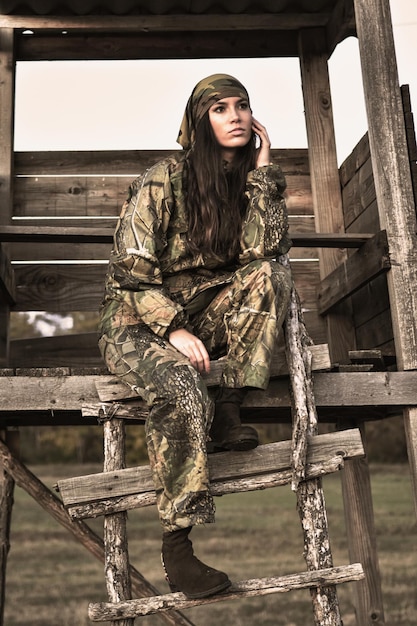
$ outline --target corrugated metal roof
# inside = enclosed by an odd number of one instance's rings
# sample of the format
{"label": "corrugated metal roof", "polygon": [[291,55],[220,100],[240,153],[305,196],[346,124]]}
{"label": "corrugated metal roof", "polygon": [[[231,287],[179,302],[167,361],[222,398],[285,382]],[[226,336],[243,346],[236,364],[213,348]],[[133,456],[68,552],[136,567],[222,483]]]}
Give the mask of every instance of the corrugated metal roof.
{"label": "corrugated metal roof", "polygon": [[233,14],[292,13],[314,14],[322,12],[327,13],[332,11],[337,3],[337,0],[109,0],[105,1],[91,0],[68,0],[64,2],[56,0],[0,0],[0,14],[9,15],[111,15],[143,14],[147,15],[223,13]]}

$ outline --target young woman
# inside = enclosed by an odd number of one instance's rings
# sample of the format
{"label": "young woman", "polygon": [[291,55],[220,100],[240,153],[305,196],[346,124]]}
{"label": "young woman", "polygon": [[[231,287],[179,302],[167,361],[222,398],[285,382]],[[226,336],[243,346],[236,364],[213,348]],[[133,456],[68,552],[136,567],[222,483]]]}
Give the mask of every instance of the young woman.
{"label": "young woman", "polygon": [[[291,288],[290,273],[274,259],[289,249],[287,216],[283,193],[286,183],[279,167],[270,163],[270,143],[266,129],[253,118],[247,91],[237,79],[220,73],[199,81],[188,101],[178,138],[183,151],[154,165],[132,183],[116,229],[101,314],[100,350],[109,369],[147,401],[150,409],[146,425],[147,447],[155,485],[159,515],[163,531],[162,552],[163,563],[171,588],[184,592],[190,598],[204,597],[226,589],[231,584],[226,574],[205,565],[195,557],[188,534],[194,525],[214,522],[214,502],[210,493],[207,460],[207,442],[222,450],[247,450],[258,446],[257,430],[240,422],[240,406],[247,388],[267,388],[272,351],[285,316]],[[210,358],[225,356],[221,387],[214,404],[210,398],[202,375],[210,370]]]}

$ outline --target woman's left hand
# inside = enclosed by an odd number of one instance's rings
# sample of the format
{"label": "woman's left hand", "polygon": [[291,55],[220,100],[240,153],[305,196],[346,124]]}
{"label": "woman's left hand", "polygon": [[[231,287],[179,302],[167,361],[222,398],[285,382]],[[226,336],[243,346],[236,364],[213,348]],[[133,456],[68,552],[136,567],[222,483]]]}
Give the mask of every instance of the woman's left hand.
{"label": "woman's left hand", "polygon": [[270,165],[270,152],[271,144],[266,128],[255,119],[253,117],[252,125],[252,129],[258,136],[260,140],[260,146],[258,150],[256,165],[258,167]]}

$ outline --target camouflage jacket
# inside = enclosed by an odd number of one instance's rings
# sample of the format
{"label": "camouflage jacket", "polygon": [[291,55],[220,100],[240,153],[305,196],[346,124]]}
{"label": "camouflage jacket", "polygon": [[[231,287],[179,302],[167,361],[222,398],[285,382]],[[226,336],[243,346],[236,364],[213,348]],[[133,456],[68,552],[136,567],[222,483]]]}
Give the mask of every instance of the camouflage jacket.
{"label": "camouflage jacket", "polygon": [[240,244],[241,248],[238,260],[190,253],[185,246],[188,229],[187,216],[182,188],[182,177],[184,165],[184,153],[179,153],[161,161],[142,174],[132,183],[116,228],[105,286],[105,294],[101,312],[101,332],[108,332],[121,326],[141,322],[147,324],[158,336],[163,336],[167,330],[187,326],[188,315],[203,308],[220,285],[228,284],[235,269],[256,259],[275,257],[286,252],[292,244],[287,237],[288,221],[283,193],[286,185],[281,169],[276,165],[264,166],[248,173],[246,191],[248,205],[243,224]]}

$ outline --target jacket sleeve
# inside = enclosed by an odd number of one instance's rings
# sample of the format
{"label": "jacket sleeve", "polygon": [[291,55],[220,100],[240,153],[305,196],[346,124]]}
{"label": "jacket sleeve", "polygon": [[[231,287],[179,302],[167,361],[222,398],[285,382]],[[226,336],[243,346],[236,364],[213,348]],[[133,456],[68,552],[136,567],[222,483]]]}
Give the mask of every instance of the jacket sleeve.
{"label": "jacket sleeve", "polygon": [[240,263],[245,264],[253,260],[263,258],[273,258],[288,251],[291,246],[291,242],[287,235],[288,229],[288,218],[284,195],[286,185],[285,178],[280,167],[275,164],[258,168],[249,172],[247,180],[246,193],[248,200],[247,212],[242,229]]}
{"label": "jacket sleeve", "polygon": [[134,313],[158,335],[163,336],[169,327],[176,328],[185,326],[188,318],[181,305],[173,301],[163,283],[163,279],[159,258],[166,245],[166,235],[174,204],[169,174],[169,164],[162,161],[132,183],[129,197],[123,206],[119,222],[115,233],[111,264],[113,275],[113,288]]}

